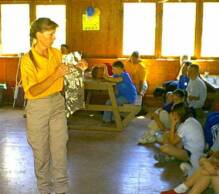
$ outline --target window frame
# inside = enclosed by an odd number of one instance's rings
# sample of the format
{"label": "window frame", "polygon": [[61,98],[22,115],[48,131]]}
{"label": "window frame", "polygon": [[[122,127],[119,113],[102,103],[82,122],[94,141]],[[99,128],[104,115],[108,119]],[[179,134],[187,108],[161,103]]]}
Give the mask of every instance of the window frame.
{"label": "window frame", "polygon": [[[34,3],[33,0],[22,0],[18,2],[18,1],[9,2],[6,0],[2,0],[0,3],[0,7],[4,4],[28,4],[29,6],[29,12],[30,10],[29,17],[30,25],[36,18],[36,6],[39,5],[64,5],[66,10],[65,14],[66,20],[66,42],[68,42],[68,35],[67,14],[68,16],[67,11],[68,11],[66,1],[64,0],[55,0],[47,2],[44,1],[46,0],[34,0]],[[0,54],[0,56],[19,56],[19,53],[6,53],[4,54]],[[0,45],[2,44],[1,27],[1,19],[0,22]],[[1,15],[1,7],[0,9],[0,17]]]}
{"label": "window frame", "polygon": [[[152,1],[151,2],[149,1],[145,2],[140,2],[143,3],[155,3],[155,23],[154,38],[154,55],[148,55],[150,54],[145,55],[145,54],[140,55],[145,57],[143,58],[151,58],[155,56],[156,54],[156,45],[155,47],[156,43],[156,31],[157,27],[156,16],[157,11],[156,10],[156,3]],[[122,32],[122,37],[123,37],[121,41],[122,41],[122,56],[128,57],[130,55],[123,54],[124,52],[124,47],[123,43],[124,37],[123,38],[124,32],[124,18],[123,18],[122,27],[123,31]],[[123,2],[123,8],[123,10],[125,6],[124,5],[126,3],[126,4],[130,3],[135,3],[137,2]],[[123,11],[123,15],[124,17],[124,9]]]}
{"label": "window frame", "polygon": [[[219,55],[218,57],[214,57],[208,56],[210,57],[205,56],[201,56],[202,39],[203,23],[203,9],[204,3],[208,2],[212,2],[219,3],[219,1],[217,0],[205,0],[201,1],[191,0],[181,0],[180,2],[177,0],[170,0],[167,2],[176,3],[195,3],[196,5],[196,9],[195,28],[194,47],[194,55],[190,57],[193,60],[197,59],[210,60],[219,60]],[[162,50],[162,36],[163,16],[163,4],[165,3],[158,3],[157,1],[151,0],[141,0],[141,2],[156,2],[156,19],[155,40],[155,55],[151,56],[148,56],[142,55],[143,58],[158,59],[179,59],[180,56],[162,56],[161,52]],[[123,2],[125,3],[129,3],[138,2],[140,1],[134,0],[127,0]],[[127,57],[127,55],[122,55],[123,57]]]}
{"label": "window frame", "polygon": [[[203,7],[205,2],[219,3],[219,0],[205,0],[201,1],[193,0],[181,0],[180,2],[195,2],[196,4],[196,18],[195,29],[194,56],[192,56],[192,59],[211,60],[219,60],[219,56],[217,57],[205,57],[201,56],[202,33],[203,23]],[[32,0],[15,0],[11,2],[7,0],[1,0],[0,5],[1,7],[1,4],[21,4],[28,3],[30,7],[30,22],[34,21],[36,17],[36,5],[64,5],[66,6],[66,41],[68,44],[70,37],[69,39],[69,34],[70,28],[68,22],[68,18],[67,18],[70,14],[71,10],[70,11],[69,6],[72,6],[72,2],[75,2],[76,0],[67,1],[67,0]],[[161,55],[162,41],[162,27],[163,7],[163,3],[159,3],[157,2],[161,0],[140,0],[140,2],[155,2],[156,4],[156,17],[155,40],[155,55],[151,56],[148,55],[146,56],[143,55],[142,58],[151,59],[179,59],[179,56],[175,57],[169,56],[165,57]],[[121,43],[118,49],[119,51],[118,55],[122,57],[126,57],[128,56],[122,54],[123,46],[123,42],[122,37],[121,42]],[[125,0],[121,2],[121,12],[123,12],[123,3],[128,3],[139,2],[139,0]],[[170,0],[167,2],[179,2],[178,0]],[[123,27],[123,17],[121,17],[121,24]],[[1,26],[0,28],[0,44],[1,42]],[[121,34],[123,34],[123,28],[121,28]]]}

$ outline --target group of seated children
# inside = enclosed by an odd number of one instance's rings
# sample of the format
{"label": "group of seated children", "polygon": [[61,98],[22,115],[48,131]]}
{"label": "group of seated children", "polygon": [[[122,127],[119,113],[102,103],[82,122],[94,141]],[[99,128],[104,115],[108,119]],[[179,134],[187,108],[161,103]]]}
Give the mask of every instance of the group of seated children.
{"label": "group of seated children", "polygon": [[[159,148],[160,152],[153,157],[159,162],[168,162],[174,160],[181,161],[180,168],[184,173],[187,178],[186,181],[175,188],[168,191],[161,192],[161,194],[184,194],[189,191],[189,194],[201,194],[209,185],[212,186],[215,192],[219,194],[219,125],[219,121],[213,123],[218,123],[214,136],[214,143],[207,154],[203,152],[206,150],[206,145],[203,128],[199,121],[195,119],[190,108],[188,106],[183,100],[183,95],[181,95],[182,90],[177,89],[172,93],[167,93],[167,101],[171,108],[170,112],[168,113],[169,108],[165,109],[167,106],[157,110],[153,113],[149,114],[152,119],[148,126],[148,130],[144,134],[144,135],[139,141],[139,143],[151,143],[157,141],[159,142]],[[178,98],[178,101],[174,101],[173,95],[179,94],[174,98]],[[163,131],[157,135],[158,131]],[[207,159],[206,156],[212,156]]]}
{"label": "group of seated children", "polygon": [[217,135],[213,145],[207,155],[207,157],[201,157],[199,161],[199,167],[194,171],[192,175],[187,177],[185,181],[173,189],[166,191],[161,192],[161,194],[186,194],[189,190],[189,194],[200,194],[204,191],[209,187],[212,187],[215,193],[219,193],[219,135]]}
{"label": "group of seated children", "polygon": [[177,89],[176,90],[172,92],[168,92],[166,95],[166,101],[167,101],[163,106],[163,107],[158,109],[154,112],[152,113],[148,113],[147,115],[151,120],[148,125],[148,130],[146,130],[144,134],[139,140],[139,144],[153,143],[154,142],[157,140],[158,142],[161,141],[160,138],[160,132],[170,128],[170,114],[169,114],[173,106],[180,103],[185,102],[185,93],[183,90]]}
{"label": "group of seated children", "polygon": [[[207,94],[207,90],[205,84],[199,77],[199,66],[186,61],[182,63],[181,69],[181,73],[177,82],[176,90],[166,93],[166,102],[163,106],[152,113],[148,113],[147,115],[151,120],[148,125],[148,129],[139,140],[139,144],[153,143],[157,141],[160,145],[159,149],[161,153],[155,154],[155,159],[160,162],[164,162],[178,159],[183,162],[179,165],[184,174],[188,177],[185,182],[181,184],[174,189],[161,192],[161,194],[184,194],[190,189],[190,194],[199,194],[207,188],[210,183],[218,194],[219,192],[219,134],[210,150],[211,158],[203,158],[203,155],[205,147],[205,141],[203,129],[200,121],[198,120],[202,119],[202,110]],[[145,93],[147,88],[147,84],[146,80],[147,74],[146,68],[140,60],[138,52],[133,52],[130,59],[124,64],[120,61],[115,61],[112,65],[112,76],[108,75],[107,67],[104,68],[103,73],[103,78],[108,81],[116,83],[115,87],[116,91],[116,100],[118,105],[131,104],[135,102],[138,94],[143,96]],[[103,115],[103,122],[108,123],[114,120],[113,112],[105,111]],[[106,104],[111,105],[111,101],[107,100]]]}
{"label": "group of seated children", "polygon": [[158,142],[160,153],[156,154],[154,158],[159,162],[166,162],[174,160],[178,160],[181,161],[180,168],[184,173],[184,175],[188,177],[185,182],[173,189],[161,192],[161,194],[184,194],[189,191],[189,194],[201,194],[210,184],[216,193],[219,193],[219,136],[218,134],[210,151],[214,154],[209,158],[203,157],[206,150],[206,144],[202,124],[205,119],[203,115],[203,108],[207,95],[207,89],[204,82],[199,75],[199,66],[187,61],[184,61],[181,67],[181,74],[176,82],[176,89],[172,91],[167,91],[165,97],[166,103],[154,112],[146,114],[151,120],[146,128],[148,128],[139,140],[138,144],[144,144]]}
{"label": "group of seated children", "polygon": [[[135,51],[131,54],[130,59],[129,59],[123,63],[122,61],[115,61],[112,65],[112,71],[113,75],[111,76],[108,75],[108,70],[106,66],[104,68],[103,78],[109,81],[117,83],[115,87],[116,91],[116,100],[118,105],[129,104],[133,104],[136,100],[138,95],[144,96],[145,93],[148,87],[147,82],[147,69],[145,64],[140,58],[140,54],[136,51]],[[113,113],[109,111],[105,111],[103,115],[103,121],[106,123],[111,122],[114,120]],[[112,102],[109,100],[107,100],[106,104],[110,106]],[[144,112],[143,107],[143,103],[141,112]]]}

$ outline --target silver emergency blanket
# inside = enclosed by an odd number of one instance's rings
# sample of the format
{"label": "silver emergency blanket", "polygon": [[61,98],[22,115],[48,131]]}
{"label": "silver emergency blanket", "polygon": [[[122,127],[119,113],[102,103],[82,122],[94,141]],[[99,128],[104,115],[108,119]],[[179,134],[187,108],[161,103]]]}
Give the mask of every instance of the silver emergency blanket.
{"label": "silver emergency blanket", "polygon": [[70,73],[64,76],[64,90],[65,100],[66,112],[66,116],[68,117],[74,113],[76,111],[85,107],[84,96],[84,74],[83,70],[76,66],[81,59],[81,57],[79,53],[78,52],[74,52],[67,55],[63,55],[62,62],[69,66],[70,68]]}

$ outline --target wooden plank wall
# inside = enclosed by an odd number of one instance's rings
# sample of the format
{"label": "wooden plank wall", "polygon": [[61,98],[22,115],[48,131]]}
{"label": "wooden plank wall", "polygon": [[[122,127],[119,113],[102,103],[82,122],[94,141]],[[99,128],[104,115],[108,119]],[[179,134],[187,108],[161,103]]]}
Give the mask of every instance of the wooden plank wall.
{"label": "wooden plank wall", "polygon": [[[154,89],[155,88],[163,83],[164,81],[171,80],[175,79],[178,73],[179,67],[179,61],[177,60],[164,60],[148,59],[144,59],[148,65],[148,79],[149,89],[147,93],[149,95],[151,95]],[[0,60],[0,82],[6,82],[8,85],[7,95],[7,99],[8,101],[12,101],[12,89],[15,85],[16,71],[17,70],[18,58],[7,58],[1,57]],[[219,71],[218,64],[219,66],[219,61],[215,61],[211,60],[213,61],[192,61],[195,63],[200,65],[201,73],[204,73],[204,71],[208,71],[211,74],[218,74],[219,76]],[[117,59],[113,58],[86,58],[88,62],[90,67],[97,64],[110,63],[111,63]]]}
{"label": "wooden plank wall", "polygon": [[111,58],[120,57],[122,53],[121,54],[122,46],[122,4],[120,0],[96,0],[95,3],[92,3],[92,6],[99,8],[101,13],[100,18],[100,31],[82,31],[82,15],[85,11],[87,7],[91,5],[91,1],[87,0],[80,1],[72,0],[68,5],[69,14],[68,17],[68,30],[69,28],[68,43],[72,50],[77,50],[81,51],[85,57],[92,57]]}
{"label": "wooden plank wall", "polygon": [[[71,50],[81,51],[91,66],[95,64],[106,62],[112,63],[116,58],[124,57],[122,54],[122,47],[123,9],[122,11],[123,2],[138,2],[133,0],[128,0],[124,1],[120,0],[97,0],[93,1],[89,0],[13,0],[13,3],[31,2],[32,11],[31,14],[31,20],[35,19],[35,9],[32,9],[35,4],[66,4],[67,12],[67,43]],[[149,72],[148,80],[149,84],[149,89],[148,94],[151,94],[155,87],[159,86],[164,81],[173,79],[176,77],[179,67],[179,59],[167,60],[153,59],[156,57],[144,59],[147,61]],[[11,87],[15,85],[15,78],[18,60],[18,57],[10,58],[0,57],[0,82],[7,82],[9,86],[7,93],[8,99],[11,99],[12,95]],[[91,6],[99,8],[101,12],[100,19],[100,31],[82,31],[82,15],[88,6]],[[219,74],[219,60],[209,61],[197,61],[201,67],[201,72],[208,71],[212,74]],[[0,3],[12,3],[12,1],[2,0]],[[157,4],[159,12],[161,12],[162,8],[160,4]],[[156,56],[159,57],[161,53],[158,53],[159,48],[156,52]],[[157,39],[156,41],[156,45],[162,41]],[[162,21],[157,21],[159,27],[163,26],[159,23]],[[161,34],[161,29],[156,32]],[[200,49],[196,44],[196,50]],[[142,0],[143,2],[147,0]]]}
{"label": "wooden plank wall", "polygon": [[13,87],[15,86],[16,74],[18,62],[18,58],[16,57],[6,57],[8,58],[1,57],[0,60],[0,83],[7,83],[7,88],[8,86],[6,93],[6,97],[7,101],[12,102],[13,98]]}

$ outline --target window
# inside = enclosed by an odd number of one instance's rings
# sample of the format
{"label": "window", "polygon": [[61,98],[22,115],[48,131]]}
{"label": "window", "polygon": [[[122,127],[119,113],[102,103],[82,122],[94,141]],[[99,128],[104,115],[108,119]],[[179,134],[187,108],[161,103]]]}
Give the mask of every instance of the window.
{"label": "window", "polygon": [[202,41],[202,45],[201,56],[207,56],[214,57],[219,56],[219,27],[216,21],[218,20],[215,18],[219,18],[219,3],[204,3],[203,14],[203,24]]}
{"label": "window", "polygon": [[49,18],[58,24],[60,26],[57,28],[56,35],[56,39],[53,45],[55,47],[60,48],[60,45],[66,42],[66,9],[65,5],[39,5],[37,6],[36,7],[36,17],[38,18],[43,17],[47,17]]}
{"label": "window", "polygon": [[195,28],[196,8],[196,4],[194,3],[165,3],[163,6],[163,23],[162,46],[162,55],[165,56],[178,56],[186,54],[191,56],[194,55]]}
{"label": "window", "polygon": [[30,47],[29,34],[29,28],[30,24],[29,17],[29,5],[27,4],[9,4],[11,5],[6,4],[2,4],[1,7],[1,50],[0,52],[4,54],[13,53],[19,53],[28,51]]}
{"label": "window", "polygon": [[155,37],[156,15],[156,10],[155,3],[124,3],[124,13],[123,34],[123,54],[127,55],[131,54],[134,50],[138,51],[142,55],[154,55],[155,49]]}

